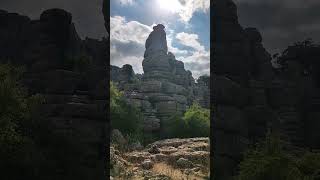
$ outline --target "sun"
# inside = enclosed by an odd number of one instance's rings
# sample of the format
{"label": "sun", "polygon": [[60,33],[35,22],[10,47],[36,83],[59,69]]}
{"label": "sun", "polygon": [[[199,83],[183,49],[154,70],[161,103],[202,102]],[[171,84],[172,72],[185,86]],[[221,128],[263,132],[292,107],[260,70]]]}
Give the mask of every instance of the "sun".
{"label": "sun", "polygon": [[180,11],[182,6],[178,0],[157,0],[157,4],[158,4],[160,9],[163,10],[168,11],[172,13],[178,12]]}

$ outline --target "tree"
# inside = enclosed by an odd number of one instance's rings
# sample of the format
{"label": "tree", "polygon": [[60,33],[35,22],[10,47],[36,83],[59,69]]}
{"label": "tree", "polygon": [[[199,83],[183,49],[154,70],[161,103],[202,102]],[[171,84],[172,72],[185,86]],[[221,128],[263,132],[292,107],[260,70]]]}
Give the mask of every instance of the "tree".
{"label": "tree", "polygon": [[54,179],[65,179],[76,178],[74,172],[80,164],[79,160],[79,155],[77,151],[78,147],[73,147],[73,141],[69,141],[64,137],[59,136],[52,131],[52,124],[42,117],[41,113],[39,113],[38,108],[44,101],[43,97],[39,95],[28,96],[27,92],[19,82],[24,68],[18,68],[8,64],[0,64],[0,151],[0,166],[1,172],[0,179],[6,180],[32,179],[45,179],[49,180]]}
{"label": "tree", "polygon": [[304,150],[299,156],[287,150],[284,150],[284,142],[280,140],[279,136],[269,133],[264,141],[260,142],[255,146],[248,149],[245,153],[243,161],[240,162],[239,169],[239,174],[235,179],[242,180],[270,180],[268,179],[277,180],[315,180],[320,177],[320,153],[314,153]]}
{"label": "tree", "polygon": [[195,103],[190,107],[188,108],[186,112],[182,115],[178,114],[173,115],[170,119],[168,124],[169,134],[170,137],[188,138],[197,137],[208,137],[210,134],[210,112],[208,109],[202,108],[199,104]]}
{"label": "tree", "polygon": [[281,55],[276,57],[276,59],[277,63],[281,65],[282,69],[286,69],[288,64],[291,61],[297,61],[301,66],[304,72],[300,72],[303,73],[307,73],[311,75],[314,79],[318,86],[320,83],[320,45],[315,43],[312,39],[311,39],[310,38],[303,41],[295,43],[284,50]]}
{"label": "tree", "polygon": [[140,111],[135,107],[129,104],[126,100],[122,92],[119,91],[116,86],[113,82],[110,82],[110,110],[111,126],[113,129],[117,129],[119,130],[126,135],[135,136],[138,134],[141,134],[143,122],[143,117],[141,111]]}
{"label": "tree", "polygon": [[188,108],[183,117],[184,123],[186,124],[188,133],[191,137],[202,137],[207,136],[207,138],[210,134],[210,112],[208,109],[202,108],[199,104],[195,103],[189,108]]}

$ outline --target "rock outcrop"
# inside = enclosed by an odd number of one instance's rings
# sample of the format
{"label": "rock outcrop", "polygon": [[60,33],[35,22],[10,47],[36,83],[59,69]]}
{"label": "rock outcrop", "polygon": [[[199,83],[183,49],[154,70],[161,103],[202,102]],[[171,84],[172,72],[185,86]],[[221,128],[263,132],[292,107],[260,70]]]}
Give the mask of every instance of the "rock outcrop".
{"label": "rock outcrop", "polygon": [[256,29],[252,28],[243,29],[238,22],[236,5],[230,0],[217,0],[214,4],[213,8],[215,12],[213,18],[215,35],[213,38],[214,53],[213,58],[213,70],[214,74],[212,78],[213,88],[214,119],[212,123],[213,131],[214,145],[213,143],[214,153],[213,163],[216,179],[227,179],[236,174],[236,170],[238,163],[242,158],[242,154],[249,144],[253,143],[266,135],[268,121],[272,121],[272,112],[267,103],[267,91],[270,87],[272,75],[272,67],[270,62],[271,58],[261,44],[262,39],[260,34]]}
{"label": "rock outcrop", "polygon": [[166,134],[166,122],[170,117],[176,113],[181,113],[185,111],[191,98],[192,88],[194,81],[190,73],[185,70],[183,62],[176,60],[173,54],[167,51],[166,39],[163,25],[156,25],[154,28],[146,42],[146,50],[145,57],[142,64],[144,72],[142,79],[142,86],[141,91],[151,104],[154,108],[157,116],[160,120],[162,135]]}
{"label": "rock outcrop", "polygon": [[195,101],[201,105],[201,106],[205,108],[210,109],[210,76],[206,76],[200,76],[197,81],[194,88],[194,97]]}
{"label": "rock outcrop", "polygon": [[[5,11],[0,11],[0,63],[10,62],[13,64],[26,67],[22,79],[23,85],[27,88],[30,95],[35,94],[42,94],[45,99],[45,103],[40,109],[45,119],[49,121],[54,125],[53,129],[55,133],[68,139],[78,147],[80,152],[79,157],[80,164],[74,164],[74,169],[79,169],[78,174],[81,179],[105,179],[105,161],[106,153],[104,149],[107,140],[106,136],[107,130],[107,107],[106,103],[107,97],[107,68],[108,57],[106,53],[108,49],[106,38],[100,41],[92,39],[81,40],[78,35],[72,22],[72,17],[70,13],[60,9],[50,9],[43,12],[38,20],[31,20],[27,17],[14,13],[9,13]],[[65,169],[56,169],[62,173]]]}
{"label": "rock outcrop", "polygon": [[171,117],[178,113],[182,114],[192,103],[196,101],[204,107],[209,109],[210,105],[210,96],[209,89],[210,87],[209,76],[202,76],[196,84],[190,71],[185,70],[183,61],[176,60],[174,55],[167,50],[167,45],[166,36],[163,25],[158,24],[151,33],[146,41],[146,47],[144,59],[142,64],[144,73],[140,78],[133,71],[131,65],[124,65],[122,68],[111,66],[111,80],[117,83],[118,87],[125,92],[126,95],[129,102],[140,108],[143,113],[145,118],[144,123],[144,129],[146,133],[151,133],[160,135],[166,138],[167,134],[167,124]]}
{"label": "rock outcrop", "polygon": [[[146,148],[140,151],[134,151],[123,153],[118,152],[114,147],[111,147],[110,152],[110,156],[114,169],[112,169],[113,175],[120,175],[129,179],[153,178],[166,179],[175,179],[173,176],[177,178],[184,178],[188,177],[194,179],[203,179],[208,176],[210,167],[209,162],[210,147],[208,138],[191,138],[189,139],[166,139],[149,144]],[[170,167],[170,171],[166,172],[166,167]],[[119,173],[114,172],[119,169],[121,169]],[[180,176],[175,175],[176,172]]]}
{"label": "rock outcrop", "polygon": [[213,163],[215,179],[227,179],[237,174],[236,170],[239,162],[242,158],[242,154],[249,144],[254,144],[266,135],[267,129],[280,134],[282,139],[288,142],[288,148],[303,147],[307,147],[313,149],[319,149],[319,137],[316,132],[319,128],[319,124],[316,120],[319,116],[319,101],[319,88],[315,86],[315,79],[311,76],[306,75],[301,64],[297,63],[301,60],[295,53],[285,55],[285,58],[289,59],[287,66],[284,71],[276,74],[271,64],[271,55],[263,48],[261,35],[256,28],[247,28],[243,29],[238,22],[236,5],[230,0],[216,0],[213,5],[214,13],[213,18],[214,26],[213,49],[214,47],[213,64],[213,70],[214,74],[212,78],[213,88],[212,100],[214,105],[214,118],[212,123],[213,129],[212,133],[214,154]]}
{"label": "rock outcrop", "polygon": [[154,55],[154,53],[158,52],[162,52],[165,54],[167,54],[168,49],[167,47],[166,34],[164,30],[166,28],[161,24],[159,24],[155,26],[154,25],[153,30],[148,37],[146,41],[145,46],[146,50],[144,55],[145,59],[146,57]]}

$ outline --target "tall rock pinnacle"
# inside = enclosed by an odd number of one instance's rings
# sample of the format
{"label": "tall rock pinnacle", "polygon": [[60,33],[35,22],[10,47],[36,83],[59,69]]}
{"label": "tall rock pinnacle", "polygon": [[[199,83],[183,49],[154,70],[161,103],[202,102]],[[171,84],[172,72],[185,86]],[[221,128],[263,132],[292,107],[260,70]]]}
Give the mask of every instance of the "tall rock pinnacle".
{"label": "tall rock pinnacle", "polygon": [[146,50],[144,56],[145,57],[146,57],[153,53],[157,51],[163,52],[163,53],[167,54],[168,49],[167,46],[166,34],[164,30],[165,28],[165,26],[161,24],[157,24],[159,25],[154,26],[152,31],[146,41],[145,48],[146,46]]}

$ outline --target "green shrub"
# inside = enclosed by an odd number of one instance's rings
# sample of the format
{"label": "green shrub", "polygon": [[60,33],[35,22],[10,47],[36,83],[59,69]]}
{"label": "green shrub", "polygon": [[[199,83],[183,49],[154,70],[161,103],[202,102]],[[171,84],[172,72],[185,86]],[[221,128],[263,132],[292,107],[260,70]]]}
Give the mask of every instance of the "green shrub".
{"label": "green shrub", "polygon": [[188,137],[188,129],[187,125],[183,119],[183,115],[177,113],[170,117],[171,118],[167,121],[168,123],[162,125],[164,126],[168,129],[167,133],[169,134],[165,135],[163,135],[169,138],[184,138]]}
{"label": "green shrub", "polygon": [[320,160],[319,162],[320,154],[318,153],[311,153],[304,149],[304,155],[297,156],[290,152],[283,149],[284,142],[280,141],[280,137],[273,134],[269,134],[264,142],[259,143],[254,147],[251,148],[245,153],[243,161],[240,163],[239,168],[240,169],[239,174],[235,179],[242,180],[305,180],[314,180],[319,178]]}
{"label": "green shrub", "polygon": [[198,104],[194,103],[191,107],[187,109],[183,116],[179,114],[176,114],[171,117],[168,124],[166,126],[168,127],[169,131],[169,136],[172,137],[186,138],[197,137],[208,137],[210,134],[210,111],[207,109],[203,108]]}
{"label": "green shrub", "polygon": [[[26,97],[26,92],[18,83],[20,77],[23,71],[23,68],[15,68],[9,64],[0,64],[0,136],[0,168],[4,173],[1,174],[2,179],[8,179],[10,178],[15,179],[23,176],[26,177],[34,177],[35,171],[40,169],[38,165],[41,159],[41,154],[36,155],[36,149],[34,141],[26,135],[28,134],[24,125],[29,124],[33,114],[32,110],[37,103],[38,96],[30,97]],[[15,173],[11,172],[15,171]]]}
{"label": "green shrub", "polygon": [[135,137],[134,138],[142,140],[142,132],[143,118],[142,114],[137,108],[133,106],[128,103],[123,95],[123,93],[118,90],[114,84],[114,83],[110,82],[110,113],[111,125],[112,129],[116,129],[120,130],[125,136]]}
{"label": "green shrub", "polygon": [[44,101],[43,97],[39,95],[28,96],[27,91],[19,83],[23,68],[14,67],[8,64],[0,64],[0,159],[1,179],[5,180],[35,179],[33,180],[42,179],[52,180],[55,179],[66,179],[74,177],[74,171],[80,168],[74,168],[81,163],[77,161],[80,156],[77,151],[78,147],[74,147],[71,141],[57,135],[52,130],[52,125],[39,113],[38,108]]}
{"label": "green shrub", "polygon": [[204,136],[208,137],[210,134],[210,111],[207,109],[202,108],[199,104],[193,104],[185,113],[183,117],[183,121],[184,119],[186,126],[187,124],[188,134],[192,137],[204,137]]}
{"label": "green shrub", "polygon": [[147,134],[143,134],[143,140],[142,142],[144,146],[159,140],[160,139],[159,134],[145,133]]}

